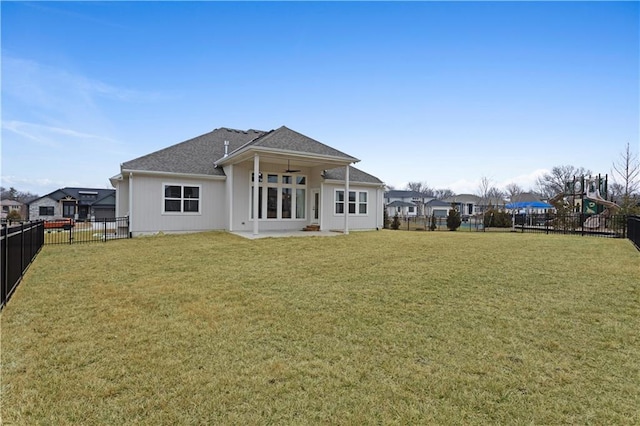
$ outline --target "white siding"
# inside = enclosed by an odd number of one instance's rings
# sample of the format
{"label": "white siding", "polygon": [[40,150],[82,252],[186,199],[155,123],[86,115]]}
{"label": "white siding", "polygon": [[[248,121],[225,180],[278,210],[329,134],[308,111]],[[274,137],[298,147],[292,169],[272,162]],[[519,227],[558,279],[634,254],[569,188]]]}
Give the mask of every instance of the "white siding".
{"label": "white siding", "polygon": [[128,216],[129,212],[129,191],[128,180],[122,180],[117,182],[116,187],[116,217],[124,217]]}
{"label": "white siding", "polygon": [[[133,214],[131,218],[133,236],[161,232],[173,233],[186,232],[193,232],[226,229],[225,216],[225,182],[221,180],[210,180],[170,177],[155,177],[133,174]],[[200,212],[196,214],[163,213],[164,191],[164,184],[200,185]],[[121,189],[129,183],[127,179],[120,185]]]}
{"label": "white siding", "polygon": [[[384,193],[382,189],[372,186],[359,185],[358,183],[350,182],[349,191],[355,191],[357,192],[366,191],[368,200],[367,215],[355,214],[357,215],[349,215],[349,230],[369,230],[378,228],[382,228],[383,216],[383,201]],[[321,211],[323,216],[322,225],[323,230],[344,230],[344,214],[335,214],[335,189],[344,190],[344,184],[325,183],[323,186],[322,197],[322,207]]]}

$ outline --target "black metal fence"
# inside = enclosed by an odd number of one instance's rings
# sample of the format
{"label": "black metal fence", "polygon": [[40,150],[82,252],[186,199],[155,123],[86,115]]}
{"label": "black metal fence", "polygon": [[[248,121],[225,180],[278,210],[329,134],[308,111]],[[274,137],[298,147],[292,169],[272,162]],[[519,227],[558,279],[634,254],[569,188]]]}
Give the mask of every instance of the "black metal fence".
{"label": "black metal fence", "polygon": [[627,236],[632,242],[639,251],[640,249],[640,216],[629,216],[627,219]]}
{"label": "black metal fence", "polygon": [[[489,215],[466,218],[461,224],[457,231],[492,232],[527,232],[553,234],[560,234],[603,237],[626,238],[628,233],[627,228],[629,222],[626,216],[620,215],[591,215],[576,213],[566,214],[547,213],[543,214],[530,214],[502,215],[499,220]],[[400,218],[399,230],[438,231],[447,231],[446,217],[439,217],[432,223],[431,218],[420,217]],[[636,227],[640,227],[639,218],[634,223]]]}
{"label": "black metal fence", "polygon": [[122,218],[117,218],[97,220],[88,220],[80,222],[66,221],[51,221],[45,222],[44,229],[44,244],[68,244],[98,242],[105,242],[110,240],[130,238],[128,217]]}
{"label": "black metal fence", "polygon": [[552,234],[561,234],[618,238],[626,238],[627,232],[627,217],[623,215],[590,215],[579,213],[564,214],[548,213],[543,214],[523,214],[515,215],[514,220],[514,230],[522,232],[528,232]]}
{"label": "black metal fence", "polygon": [[26,270],[42,247],[44,242],[44,222],[39,221],[37,222],[28,222],[16,224],[3,223],[0,228],[0,251],[1,255],[0,262],[0,269],[1,273],[0,282],[0,310],[4,307],[12,295],[19,284]]}

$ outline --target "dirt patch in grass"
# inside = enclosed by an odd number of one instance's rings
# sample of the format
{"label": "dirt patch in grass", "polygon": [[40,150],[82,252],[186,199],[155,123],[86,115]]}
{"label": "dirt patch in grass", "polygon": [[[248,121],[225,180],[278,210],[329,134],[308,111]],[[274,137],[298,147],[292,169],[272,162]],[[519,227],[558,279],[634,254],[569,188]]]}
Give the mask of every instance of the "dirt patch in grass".
{"label": "dirt patch in grass", "polygon": [[224,233],[150,237],[91,245],[45,246],[2,315],[2,420],[8,424],[132,424],[238,423],[441,424],[640,424],[640,340],[640,256],[627,240],[505,233],[404,233],[382,230],[336,237],[247,240]]}

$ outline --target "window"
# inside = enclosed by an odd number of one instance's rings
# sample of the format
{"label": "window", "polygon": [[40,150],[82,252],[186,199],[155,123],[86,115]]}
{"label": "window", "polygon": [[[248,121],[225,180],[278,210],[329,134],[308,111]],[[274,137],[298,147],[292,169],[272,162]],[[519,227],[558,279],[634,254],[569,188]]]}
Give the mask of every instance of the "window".
{"label": "window", "polygon": [[[266,219],[306,219],[306,177],[302,175],[267,173],[265,183],[260,179],[258,191],[259,195],[258,200],[258,218],[264,220],[263,211],[266,211]],[[253,193],[254,187],[251,185],[250,207],[251,211],[250,216],[253,220],[254,197]],[[265,195],[263,198],[263,189]]]}
{"label": "window", "polygon": [[278,193],[277,188],[271,187],[267,189],[267,218],[273,219],[277,218],[278,202],[277,204]]}
{"label": "window", "polygon": [[[366,215],[368,210],[367,204],[368,198],[368,192],[364,191],[349,191],[348,202],[348,213],[352,215]],[[345,210],[345,203],[344,190],[335,190],[335,214],[338,215],[344,214]]]}
{"label": "window", "polygon": [[344,191],[342,190],[337,190],[335,193],[335,213],[338,214],[344,214]]}
{"label": "window", "polygon": [[164,187],[163,212],[168,213],[200,213],[200,186],[187,186],[171,184],[165,184]]}
{"label": "window", "polygon": [[54,207],[52,206],[40,206],[39,209],[39,215],[42,216],[54,216]]}
{"label": "window", "polygon": [[367,214],[367,202],[368,194],[366,191],[362,191],[360,192],[359,193],[359,208],[358,213],[361,214]]}
{"label": "window", "polygon": [[296,219],[305,219],[306,194],[306,189],[302,188],[297,188],[296,191]]}

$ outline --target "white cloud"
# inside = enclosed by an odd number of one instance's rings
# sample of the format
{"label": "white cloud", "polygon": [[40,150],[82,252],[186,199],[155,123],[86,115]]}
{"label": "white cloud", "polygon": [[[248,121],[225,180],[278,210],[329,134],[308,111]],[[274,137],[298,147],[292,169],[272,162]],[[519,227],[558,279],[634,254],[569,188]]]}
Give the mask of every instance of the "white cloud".
{"label": "white cloud", "polygon": [[110,138],[58,127],[51,126],[14,120],[2,122],[2,128],[15,134],[36,142],[39,144],[51,147],[61,147],[75,141],[85,144],[88,142],[94,142],[116,144],[119,142]]}

